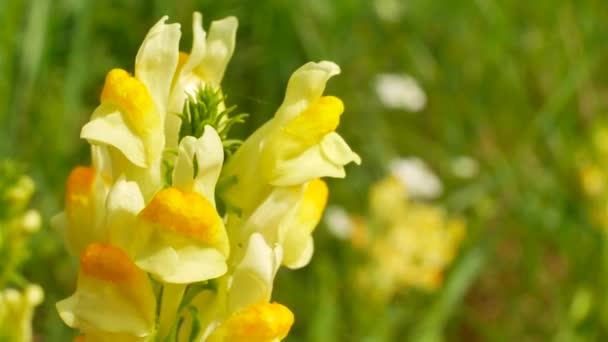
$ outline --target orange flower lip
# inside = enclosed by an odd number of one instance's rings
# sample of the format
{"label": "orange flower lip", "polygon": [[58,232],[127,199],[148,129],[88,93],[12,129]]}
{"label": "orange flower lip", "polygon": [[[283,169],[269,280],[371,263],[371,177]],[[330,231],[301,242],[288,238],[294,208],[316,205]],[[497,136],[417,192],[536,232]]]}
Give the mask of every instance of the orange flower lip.
{"label": "orange flower lip", "polygon": [[130,76],[128,72],[122,69],[116,68],[108,71],[100,98],[101,102],[108,102],[114,105],[124,112],[131,127],[139,134],[143,134],[148,130],[160,126],[160,118],[156,114],[149,111],[154,108],[154,103],[147,88],[141,81],[134,77]]}
{"label": "orange flower lip", "polygon": [[221,227],[221,219],[215,209],[207,199],[201,195],[195,192],[185,192],[176,188],[167,188],[158,192],[147,206],[141,211],[140,218],[146,222],[156,224],[166,229],[185,236],[190,237],[205,243],[213,244],[217,240]]}
{"label": "orange flower lip", "polygon": [[83,251],[80,258],[81,266],[81,271],[86,275],[103,280],[120,282],[129,280],[136,276],[140,271],[125,252],[121,249],[110,245],[99,243],[94,243],[87,246]]}
{"label": "orange flower lip", "polygon": [[93,191],[93,187],[95,178],[95,172],[93,168],[89,167],[76,167],[71,172],[67,180],[65,206],[68,217],[73,217],[76,213],[84,208],[89,207],[90,203],[90,197]]}
{"label": "orange flower lip", "polygon": [[287,307],[278,303],[260,303],[248,307],[236,313],[226,321],[227,335],[229,341],[266,341],[278,338],[282,339],[286,337],[294,321],[294,315]]}

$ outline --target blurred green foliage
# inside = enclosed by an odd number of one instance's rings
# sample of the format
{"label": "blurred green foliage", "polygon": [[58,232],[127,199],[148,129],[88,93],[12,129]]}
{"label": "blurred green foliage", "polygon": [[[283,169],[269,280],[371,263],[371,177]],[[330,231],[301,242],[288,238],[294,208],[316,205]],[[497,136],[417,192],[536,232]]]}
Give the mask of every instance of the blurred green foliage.
{"label": "blurred green foliage", "polygon": [[[62,208],[64,181],[71,167],[88,163],[87,145],[79,139],[79,130],[96,105],[105,74],[112,67],[132,69],[136,52],[149,27],[165,14],[182,25],[182,45],[191,40],[191,11],[202,11],[205,23],[229,15],[237,16],[240,24],[235,55],[225,76],[224,89],[230,103],[251,114],[246,124],[236,128],[242,138],[266,121],[280,104],[289,74],[306,61],[333,60],[342,67],[342,75],[330,81],[329,92],[343,98],[347,108],[339,131],[364,160],[362,168],[350,167],[348,179],[330,181],[332,203],[340,203],[352,212],[366,212],[368,186],[386,173],[388,160],[400,155],[418,155],[429,162],[447,185],[442,202],[453,212],[467,218],[469,235],[460,257],[448,273],[445,285],[435,294],[406,291],[385,306],[370,305],[368,296],[353,289],[352,271],[361,256],[319,227],[316,233],[316,253],[310,266],[297,272],[279,274],[275,298],[293,308],[297,320],[287,341],[431,341],[438,340],[555,341],[600,340],[608,339],[608,249],[604,236],[588,219],[577,181],[575,152],[587,143],[589,132],[608,107],[608,51],[607,2],[599,0],[520,1],[466,0],[453,2],[420,0],[183,1],[2,0],[0,12],[0,156],[13,158],[25,164],[37,184],[36,205],[47,219]],[[53,303],[71,292],[75,277],[74,260],[68,259],[59,240],[47,225],[32,241],[32,257],[24,269],[28,279],[45,286],[46,300],[36,319],[35,331],[46,341],[63,341],[73,334],[57,318]],[[373,83],[377,73],[408,73],[416,78],[428,95],[428,106],[418,114],[384,108],[374,93]],[[452,175],[449,165],[458,155],[470,155],[480,163],[480,174],[466,182]],[[382,6],[397,6],[387,16]]]}

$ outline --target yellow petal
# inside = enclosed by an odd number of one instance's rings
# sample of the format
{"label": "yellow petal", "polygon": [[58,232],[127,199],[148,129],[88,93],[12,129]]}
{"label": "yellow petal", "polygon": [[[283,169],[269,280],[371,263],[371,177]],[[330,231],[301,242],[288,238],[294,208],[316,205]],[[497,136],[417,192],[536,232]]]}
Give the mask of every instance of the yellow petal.
{"label": "yellow petal", "polygon": [[80,259],[81,263],[81,272],[88,276],[102,280],[116,282],[128,282],[137,276],[141,271],[135,266],[126,253],[122,250],[112,246],[99,243],[95,243],[86,247],[83,252]]}
{"label": "yellow petal", "polygon": [[201,195],[195,192],[185,192],[176,188],[167,188],[158,192],[151,201],[140,214],[140,218],[146,222],[156,224],[172,232],[195,239],[201,242],[212,244],[216,243],[223,228],[221,219],[212,204]]}
{"label": "yellow petal", "polygon": [[320,142],[323,137],[327,134],[334,131],[338,127],[340,120],[340,116],[343,114],[344,108],[343,102],[338,98],[333,96],[322,96],[314,102],[304,111],[285,126],[284,131],[292,138],[298,140],[303,149]]}
{"label": "yellow petal", "polygon": [[153,111],[153,102],[147,88],[142,82],[128,74],[124,69],[113,69],[107,74],[104,86],[100,97],[101,102],[108,102],[119,108],[126,116],[127,120],[131,127],[137,134],[142,135],[147,132],[160,126],[160,119],[157,113]]}
{"label": "yellow petal", "polygon": [[155,322],[156,306],[155,296],[148,276],[134,264],[122,249],[107,244],[96,243],[86,246],[80,258],[80,269],[76,291],[72,296],[57,303],[57,307],[60,316],[65,323],[71,327],[80,329],[87,338],[92,341],[109,340],[101,337],[116,336],[126,337],[115,341],[138,341],[152,334]]}
{"label": "yellow petal", "polygon": [[[258,342],[271,341],[275,339],[282,339],[286,337],[294,321],[294,315],[287,307],[277,303],[262,303],[250,306],[236,313],[226,320],[220,327],[217,332],[210,337],[210,341],[253,342]],[[224,338],[217,338],[220,336]]]}

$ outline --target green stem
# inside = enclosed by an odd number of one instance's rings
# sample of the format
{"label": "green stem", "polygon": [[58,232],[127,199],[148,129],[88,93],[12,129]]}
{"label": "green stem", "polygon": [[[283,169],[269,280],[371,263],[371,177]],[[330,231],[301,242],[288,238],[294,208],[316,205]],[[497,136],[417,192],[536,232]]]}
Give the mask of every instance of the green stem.
{"label": "green stem", "polygon": [[160,310],[158,324],[158,336],[160,341],[164,341],[170,332],[175,322],[178,318],[178,310],[187,285],[185,284],[164,284],[162,297],[160,303]]}

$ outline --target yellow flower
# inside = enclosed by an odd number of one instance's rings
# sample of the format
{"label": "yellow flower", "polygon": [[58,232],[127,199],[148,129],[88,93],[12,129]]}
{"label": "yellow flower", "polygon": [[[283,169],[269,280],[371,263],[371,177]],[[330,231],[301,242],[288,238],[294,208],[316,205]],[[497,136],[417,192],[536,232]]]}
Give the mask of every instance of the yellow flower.
{"label": "yellow flower", "polygon": [[211,202],[197,192],[184,191],[174,187],[160,190],[139,214],[139,227],[141,235],[135,258],[137,265],[164,282],[171,283],[190,283],[215,278],[224,274],[227,270],[226,261],[229,251],[228,237],[222,220]]}
{"label": "yellow flower", "polygon": [[126,174],[127,178],[138,181],[146,198],[150,196],[162,185],[160,168],[161,154],[165,146],[165,120],[168,114],[168,106],[171,83],[178,62],[178,44],[181,33],[179,24],[164,24],[168,17],[163,17],[148,33],[138,52],[135,62],[135,72],[133,76],[123,69],[113,69],[107,75],[101,95],[101,103],[94,112],[90,120],[82,129],[81,136],[91,144],[107,148],[111,159],[111,167],[115,175]]}
{"label": "yellow flower", "polygon": [[218,327],[209,337],[206,341],[211,342],[264,342],[279,341],[286,337],[294,321],[293,313],[286,307],[277,303],[259,303],[247,307],[233,314]]}
{"label": "yellow flower", "polygon": [[62,319],[68,326],[80,329],[89,341],[146,341],[153,334],[155,322],[156,304],[154,293],[148,276],[136,266],[123,250],[109,245],[96,243],[88,246],[83,250],[80,260],[81,267],[79,273],[76,292],[72,296],[57,303],[57,308]]}
{"label": "yellow flower", "polygon": [[232,259],[238,261],[243,245],[247,242],[251,234],[257,232],[261,233],[269,244],[279,244],[283,250],[282,264],[291,268],[299,268],[305,266],[311,259],[314,249],[313,239],[311,235],[321,218],[327,202],[328,192],[327,185],[320,179],[314,179],[300,186],[284,187],[276,187],[247,219],[235,223],[234,228],[231,232],[232,244],[235,254]]}
{"label": "yellow flower", "polygon": [[105,197],[108,191],[108,185],[106,180],[96,171],[94,167],[76,167],[71,172],[66,182],[65,211],[52,218],[51,223],[53,227],[59,231],[63,238],[69,251],[74,255],[79,255],[84,247],[90,243],[103,240],[104,234],[103,222],[105,213]]}
{"label": "yellow flower", "polygon": [[238,210],[238,215],[232,214],[228,216],[228,224],[236,242],[232,244],[235,255],[234,260],[238,261],[243,249],[238,247],[249,239],[251,232],[260,231],[269,243],[279,243],[285,252],[283,264],[293,268],[301,267],[307,264],[313,252],[313,243],[310,234],[318,223],[326,203],[327,195],[326,185],[317,179],[324,176],[345,177],[344,166],[352,161],[359,163],[360,159],[335,131],[344,109],[341,99],[331,96],[322,96],[327,80],[340,72],[339,66],[331,62],[324,61],[319,63],[309,63],[296,70],[288,82],[285,98],[274,117],[246,140],[225,167],[223,177],[227,180],[233,179],[236,183],[222,194],[227,203]]}
{"label": "yellow flower", "polygon": [[335,131],[344,108],[342,102],[336,97],[322,96],[327,80],[340,72],[339,66],[331,62],[324,61],[319,63],[309,63],[296,70],[289,80],[284,101],[272,119],[261,127],[246,140],[225,167],[224,174],[226,178],[235,177],[238,183],[229,189],[224,196],[228,203],[240,209],[246,217],[272,192],[273,187],[299,186],[313,179],[326,176],[333,177],[345,177],[344,165],[351,162],[360,163],[360,159]]}
{"label": "yellow flower", "polygon": [[[274,277],[279,268],[282,257],[282,248],[278,245],[270,246],[261,234],[256,232],[252,234],[246,243],[244,255],[231,271],[217,280],[217,289],[213,291],[205,290],[199,293],[194,299],[192,303],[199,310],[200,318],[200,325],[209,327],[202,331],[196,340],[205,341],[232,341],[237,335],[226,335],[228,328],[232,329],[242,320],[234,318],[238,312],[245,312],[250,308],[268,304],[271,298]],[[186,316],[180,336],[191,330],[192,319]],[[263,328],[268,322],[260,321],[259,329],[277,329],[270,327]],[[253,319],[253,315],[249,314],[249,318]],[[245,341],[246,336],[240,335]],[[255,338],[253,334],[248,338]],[[211,333],[213,338],[209,337]]]}

